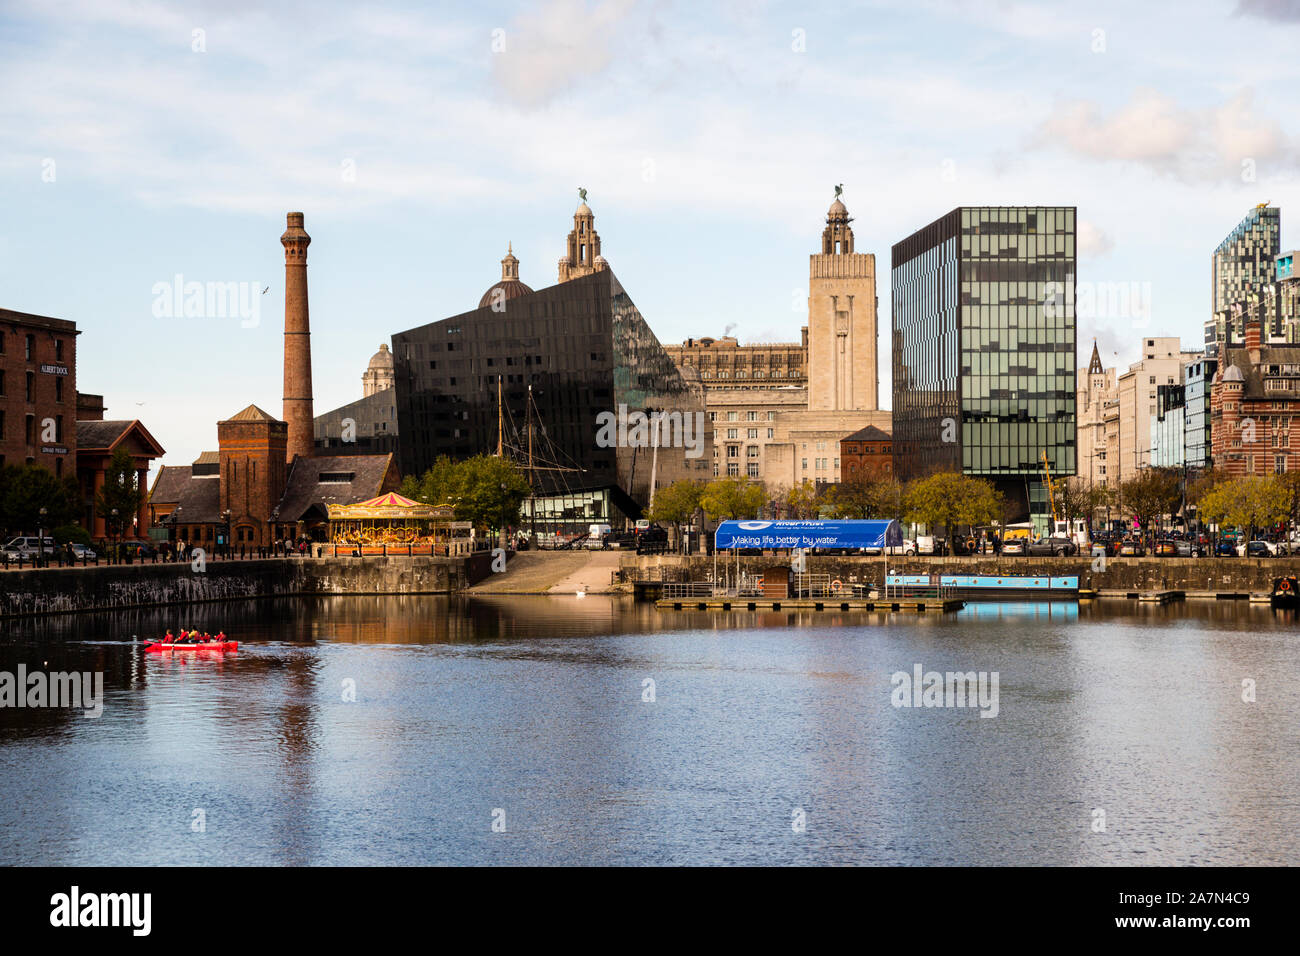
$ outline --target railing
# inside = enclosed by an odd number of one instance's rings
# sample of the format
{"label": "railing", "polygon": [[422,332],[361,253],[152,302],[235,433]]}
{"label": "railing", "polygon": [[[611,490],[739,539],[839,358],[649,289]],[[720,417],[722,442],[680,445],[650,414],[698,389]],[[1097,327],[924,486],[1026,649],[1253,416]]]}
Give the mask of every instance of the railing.
{"label": "railing", "polygon": [[824,597],[837,596],[839,591],[832,591],[831,584],[832,577],[829,573],[798,572],[794,575],[795,583],[795,594],[799,597]]}
{"label": "railing", "polygon": [[715,590],[712,582],[706,581],[702,582],[672,582],[664,584],[663,597],[670,600],[675,599],[711,597],[715,596]]}
{"label": "railing", "polygon": [[925,584],[885,584],[882,599],[887,600],[900,600],[932,598],[942,600],[952,599],[954,592],[953,586],[934,583]]}

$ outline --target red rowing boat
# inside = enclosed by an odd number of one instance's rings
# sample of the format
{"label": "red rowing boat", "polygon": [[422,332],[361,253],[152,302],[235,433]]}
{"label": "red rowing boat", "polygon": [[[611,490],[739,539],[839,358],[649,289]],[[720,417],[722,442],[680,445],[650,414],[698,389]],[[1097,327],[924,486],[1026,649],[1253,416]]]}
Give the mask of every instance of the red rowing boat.
{"label": "red rowing boat", "polygon": [[155,642],[148,644],[144,647],[145,652],[160,653],[172,651],[236,651],[239,643],[235,641],[226,642],[213,642],[192,644],[186,643],[174,643],[168,644],[160,642]]}

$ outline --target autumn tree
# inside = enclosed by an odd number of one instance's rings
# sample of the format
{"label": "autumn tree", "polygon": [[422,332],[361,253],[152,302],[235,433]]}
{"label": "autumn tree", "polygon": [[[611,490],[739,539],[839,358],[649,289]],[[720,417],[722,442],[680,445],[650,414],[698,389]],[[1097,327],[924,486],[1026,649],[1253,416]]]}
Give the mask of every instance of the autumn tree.
{"label": "autumn tree", "polygon": [[1219,482],[1201,499],[1199,509],[1204,519],[1220,526],[1230,525],[1243,530],[1248,544],[1255,529],[1267,527],[1288,519],[1289,514],[1285,488],[1277,476],[1248,475]]}
{"label": "autumn tree", "polygon": [[817,486],[807,478],[786,490],[783,503],[786,513],[792,519],[805,520],[819,517],[821,509],[821,498]]}
{"label": "autumn tree", "polygon": [[737,476],[714,479],[704,489],[699,503],[711,521],[734,520],[755,517],[767,499],[763,483]]}
{"label": "autumn tree", "polygon": [[1139,471],[1136,476],[1120,485],[1122,506],[1137,518],[1144,530],[1153,527],[1163,515],[1178,513],[1182,499],[1181,472],[1175,469],[1151,467]]}
{"label": "autumn tree", "polygon": [[945,529],[946,539],[953,542],[958,525],[975,526],[994,522],[1002,516],[1004,501],[990,482],[955,472],[939,472],[913,482],[907,489],[902,503],[905,521]]}
{"label": "autumn tree", "polygon": [[892,478],[877,478],[862,474],[858,474],[831,488],[828,503],[832,514],[839,518],[862,519],[899,518],[902,511],[902,488],[898,481]]}
{"label": "autumn tree", "polygon": [[647,513],[647,518],[654,522],[672,524],[679,539],[681,525],[692,521],[699,506],[704,489],[694,481],[682,479],[656,491],[652,508]]}

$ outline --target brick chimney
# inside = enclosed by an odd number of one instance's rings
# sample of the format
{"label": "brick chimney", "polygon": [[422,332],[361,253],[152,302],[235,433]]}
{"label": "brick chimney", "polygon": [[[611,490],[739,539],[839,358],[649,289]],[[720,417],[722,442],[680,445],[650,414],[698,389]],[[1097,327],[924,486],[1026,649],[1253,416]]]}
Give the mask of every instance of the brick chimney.
{"label": "brick chimney", "polygon": [[1253,317],[1246,320],[1244,335],[1246,348],[1252,365],[1258,365],[1261,357],[1261,346],[1262,332],[1261,321],[1257,318]]}
{"label": "brick chimney", "polygon": [[291,463],[296,455],[310,457],[313,452],[314,427],[307,278],[306,271],[307,248],[312,239],[304,230],[304,213],[290,211],[287,215],[287,228],[280,240],[285,250],[286,277],[285,284],[284,380],[282,419],[289,425],[285,460]]}

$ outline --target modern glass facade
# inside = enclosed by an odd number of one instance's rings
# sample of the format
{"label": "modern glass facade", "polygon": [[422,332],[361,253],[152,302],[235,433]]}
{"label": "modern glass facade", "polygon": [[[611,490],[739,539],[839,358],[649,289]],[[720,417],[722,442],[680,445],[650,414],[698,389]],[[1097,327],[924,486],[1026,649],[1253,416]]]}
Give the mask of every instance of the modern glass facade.
{"label": "modern glass facade", "polygon": [[1041,514],[1049,508],[1042,484],[1044,453],[1055,479],[1076,473],[1075,207],[960,207],[892,246],[893,395],[895,469],[903,480],[948,468],[991,479],[1023,514]]}
{"label": "modern glass facade", "polygon": [[1210,385],[1217,370],[1217,361],[1211,357],[1188,364],[1185,368],[1184,378],[1185,460],[1188,467],[1200,469],[1209,466],[1211,453]]}
{"label": "modern glass facade", "polygon": [[1150,434],[1150,463],[1152,467],[1181,468],[1185,462],[1186,429],[1185,424],[1185,385],[1157,385],[1157,414],[1151,417]]}
{"label": "modern glass facade", "polygon": [[[648,502],[652,469],[659,488],[681,478],[708,478],[712,430],[706,419],[702,390],[689,387],[613,273],[607,269],[505,301],[500,312],[489,306],[393,335],[401,472],[420,475],[442,454],[457,459],[496,451],[499,436],[505,454],[525,466],[531,440],[536,494],[560,499],[559,513],[584,511],[610,518],[609,503],[633,517]],[[654,411],[679,415],[663,431],[658,452],[637,438],[635,414]],[[601,411],[617,416],[621,407],[629,421],[616,442],[601,442]],[[553,502],[538,507],[539,521],[554,511]],[[691,449],[676,422],[689,422]],[[583,495],[605,489],[609,494]]]}
{"label": "modern glass facade", "polygon": [[1212,318],[1205,323],[1205,345],[1207,356],[1217,357],[1221,343],[1232,347],[1241,344],[1242,328],[1241,310],[1252,307],[1253,297],[1261,295],[1276,281],[1280,246],[1280,208],[1262,205],[1254,208],[1219,245],[1212,255]]}

